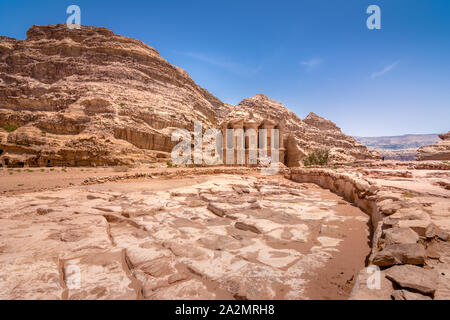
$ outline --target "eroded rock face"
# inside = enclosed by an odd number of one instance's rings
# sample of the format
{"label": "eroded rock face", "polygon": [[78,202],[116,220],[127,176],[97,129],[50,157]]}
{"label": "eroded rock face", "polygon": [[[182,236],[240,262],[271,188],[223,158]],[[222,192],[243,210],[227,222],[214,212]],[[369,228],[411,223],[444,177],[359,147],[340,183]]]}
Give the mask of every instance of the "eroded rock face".
{"label": "eroded rock face", "polygon": [[175,144],[170,138],[174,128],[183,128],[192,131],[194,120],[202,121],[204,129],[218,126],[222,121],[242,115],[248,118],[277,119],[286,128],[289,139],[289,164],[296,167],[307,152],[317,149],[331,149],[332,159],[350,161],[355,158],[372,158],[376,156],[353,139],[345,135],[331,122],[312,114],[303,121],[279,103],[261,95],[244,100],[236,107],[227,105],[196,84],[184,70],[172,65],[162,58],[155,49],[137,40],[117,35],[105,28],[92,27],[70,30],[63,23],[55,26],[33,26],[27,33],[27,39],[22,41],[0,36],[0,161],[6,166],[87,165],[122,164],[137,162],[152,162],[169,158],[169,153]]}
{"label": "eroded rock face", "polygon": [[435,144],[422,147],[418,149],[417,156],[418,160],[450,160],[450,131],[438,136],[443,140]]}
{"label": "eroded rock face", "polygon": [[392,293],[394,289],[392,282],[386,278],[386,273],[383,271],[380,272],[379,285],[375,286],[372,279],[374,272],[370,267],[363,269],[359,272],[353,289],[351,294],[349,298],[351,300],[390,300]]}
{"label": "eroded rock face", "polygon": [[[27,40],[21,41],[5,37],[0,37],[0,128],[0,147],[3,151],[2,157],[8,159],[10,165],[20,162],[30,165],[80,165],[129,163],[138,160],[148,162],[156,159],[156,151],[169,152],[174,145],[170,140],[171,128],[191,128],[194,120],[202,121],[205,127],[216,126],[217,116],[227,109],[223,103],[195,83],[184,70],[172,65],[162,58],[156,50],[137,40],[117,35],[105,28],[83,27],[79,30],[69,30],[64,24],[53,26],[33,26],[27,33]],[[9,133],[2,127],[19,126],[16,131]]]}

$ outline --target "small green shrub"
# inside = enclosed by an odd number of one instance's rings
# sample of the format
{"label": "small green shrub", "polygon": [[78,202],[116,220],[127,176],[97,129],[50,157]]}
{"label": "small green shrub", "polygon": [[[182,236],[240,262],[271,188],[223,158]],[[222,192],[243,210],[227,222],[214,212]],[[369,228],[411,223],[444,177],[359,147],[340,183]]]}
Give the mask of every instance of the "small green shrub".
{"label": "small green shrub", "polygon": [[303,161],[305,166],[320,165],[322,166],[327,164],[328,163],[329,155],[329,151],[327,150],[317,150],[308,154],[306,158]]}
{"label": "small green shrub", "polygon": [[170,161],[168,161],[166,162],[167,168],[172,168],[173,166],[172,162]]}
{"label": "small green shrub", "polygon": [[125,106],[125,102],[124,104],[123,102],[119,104],[121,106],[119,107],[124,107]]}
{"label": "small green shrub", "polygon": [[405,197],[410,198],[416,197],[416,195],[410,192],[405,192],[404,195]]}
{"label": "small green shrub", "polygon": [[5,125],[3,128],[8,132],[12,132],[18,129],[19,127],[16,125]]}

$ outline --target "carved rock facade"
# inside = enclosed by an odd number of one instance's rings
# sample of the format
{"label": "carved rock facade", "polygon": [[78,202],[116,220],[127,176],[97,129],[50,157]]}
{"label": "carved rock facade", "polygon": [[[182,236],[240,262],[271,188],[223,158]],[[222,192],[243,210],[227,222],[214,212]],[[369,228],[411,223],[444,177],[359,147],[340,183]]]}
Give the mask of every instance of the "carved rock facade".
{"label": "carved rock facade", "polygon": [[307,153],[317,149],[330,149],[331,159],[335,161],[376,158],[377,154],[373,153],[350,137],[343,134],[332,122],[311,114],[303,121],[281,104],[262,95],[243,100],[238,106],[227,105],[196,84],[185,71],[169,63],[153,48],[137,40],[117,35],[105,28],[92,27],[70,30],[63,24],[52,26],[34,26],[28,30],[26,39],[22,41],[6,37],[0,37],[0,165],[5,166],[83,166],[109,164],[113,165],[165,161],[170,159],[170,152],[175,144],[171,140],[171,134],[176,127],[193,131],[194,121],[201,121],[204,129],[219,128],[221,123],[228,123],[243,119],[247,122],[271,121],[283,129],[281,142],[286,150],[283,156],[284,162],[290,166],[298,166]]}

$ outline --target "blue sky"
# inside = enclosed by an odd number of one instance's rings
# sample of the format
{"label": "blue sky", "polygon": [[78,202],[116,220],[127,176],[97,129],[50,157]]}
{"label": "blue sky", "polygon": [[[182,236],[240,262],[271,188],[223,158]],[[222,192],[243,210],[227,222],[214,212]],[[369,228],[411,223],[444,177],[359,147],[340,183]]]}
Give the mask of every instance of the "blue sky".
{"label": "blue sky", "polygon": [[[215,0],[77,1],[46,1],[0,0],[0,34],[24,40],[27,29],[34,24],[53,24],[65,22],[67,18],[66,9],[71,3],[81,6],[83,25],[104,26],[119,34],[139,39],[155,48],[170,62],[186,70],[195,81],[225,102],[235,104],[245,98],[261,93],[281,102],[303,118],[312,111],[337,123],[346,134],[366,136],[397,135],[411,133],[438,133],[450,130],[450,0],[327,0],[291,1]],[[366,26],[366,7],[376,3],[381,9],[381,30],[369,30]]]}

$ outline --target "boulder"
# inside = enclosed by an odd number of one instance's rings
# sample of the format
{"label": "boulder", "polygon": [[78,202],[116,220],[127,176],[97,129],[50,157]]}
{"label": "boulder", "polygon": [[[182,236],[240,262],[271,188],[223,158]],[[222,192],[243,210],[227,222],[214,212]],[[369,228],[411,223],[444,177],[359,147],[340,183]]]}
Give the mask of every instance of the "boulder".
{"label": "boulder", "polygon": [[426,251],[427,257],[433,259],[439,259],[440,257],[440,252],[439,243],[435,242],[432,242],[427,246]]}
{"label": "boulder", "polygon": [[426,237],[429,233],[430,228],[433,228],[433,224],[429,221],[425,220],[402,220],[404,221],[399,221],[396,225],[397,227],[402,228],[410,228],[415,231],[418,235],[422,237]]}
{"label": "boulder", "polygon": [[396,227],[384,230],[384,238],[387,245],[398,244],[413,244],[418,242],[419,240],[419,235],[414,231],[410,228],[401,228]]}
{"label": "boulder", "polygon": [[416,243],[407,243],[405,244],[396,244],[388,245],[380,252],[376,253],[373,259],[373,264],[380,266],[389,266],[399,264],[414,264],[416,265],[425,263],[426,252],[424,246],[420,244]]}
{"label": "boulder", "polygon": [[404,288],[408,288],[419,292],[427,295],[434,294],[438,286],[439,280],[439,273],[435,270],[429,269],[425,269],[417,266],[409,265],[404,265],[402,266],[396,266],[392,267],[386,271],[386,277],[400,286]]}
{"label": "boulder", "polygon": [[378,203],[378,209],[384,214],[389,215],[394,214],[397,210],[401,209],[401,208],[400,204],[392,199],[387,199]]}

